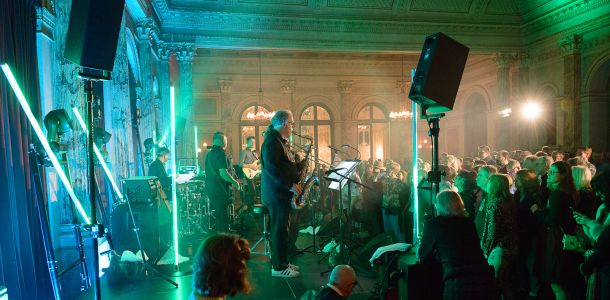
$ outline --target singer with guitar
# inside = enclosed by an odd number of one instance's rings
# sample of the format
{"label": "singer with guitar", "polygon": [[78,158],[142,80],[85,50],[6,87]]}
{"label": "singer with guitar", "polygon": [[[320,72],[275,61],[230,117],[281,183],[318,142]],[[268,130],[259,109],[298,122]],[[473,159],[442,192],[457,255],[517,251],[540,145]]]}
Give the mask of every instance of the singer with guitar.
{"label": "singer with guitar", "polygon": [[265,135],[261,150],[262,164],[262,179],[261,186],[262,202],[269,209],[271,225],[271,256],[272,268],[271,272],[273,277],[296,277],[300,275],[298,268],[288,262],[288,253],[290,245],[289,229],[292,210],[292,201],[293,195],[302,193],[302,187],[298,182],[300,173],[305,165],[305,161],[297,162],[289,141],[294,125],[294,119],[292,113],[287,110],[279,110],[272,118]]}
{"label": "singer with guitar", "polygon": [[243,182],[244,182],[242,197],[243,202],[249,206],[255,203],[256,195],[256,189],[254,179],[256,175],[260,174],[259,157],[257,152],[256,154],[254,145],[255,139],[253,136],[248,136],[246,139],[246,148],[240,152],[239,165],[242,169],[244,174]]}
{"label": "singer with guitar", "polygon": [[206,186],[207,194],[210,200],[210,207],[215,211],[216,223],[216,231],[220,232],[229,230],[229,225],[230,221],[228,207],[230,203],[231,195],[231,184],[238,190],[241,190],[241,185],[237,178],[230,173],[229,169],[231,166],[225,151],[227,144],[227,137],[221,132],[216,132],[213,136],[213,144],[212,148],[206,157],[205,165],[206,175]]}

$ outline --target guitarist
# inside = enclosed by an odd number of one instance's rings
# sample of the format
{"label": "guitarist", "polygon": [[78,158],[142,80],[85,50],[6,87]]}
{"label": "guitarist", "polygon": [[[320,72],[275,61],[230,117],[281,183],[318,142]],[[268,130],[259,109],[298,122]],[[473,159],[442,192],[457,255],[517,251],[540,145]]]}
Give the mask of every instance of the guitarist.
{"label": "guitarist", "polygon": [[229,230],[229,214],[228,207],[230,203],[230,186],[233,185],[237,190],[241,189],[240,183],[236,177],[232,175],[229,169],[231,166],[225,151],[227,144],[227,137],[221,132],[216,132],[213,136],[213,145],[211,151],[207,154],[205,163],[206,177],[206,187],[208,196],[210,200],[210,207],[215,211],[216,223],[216,230],[220,232]]}
{"label": "guitarist", "polygon": [[[246,148],[240,152],[239,166],[244,170],[248,169],[252,172],[256,172],[260,170],[258,162],[259,157],[255,150],[254,144],[255,140],[254,136],[250,136],[246,138]],[[246,175],[243,179],[244,187],[242,195],[242,199],[244,203],[250,206],[255,202],[256,196],[256,192],[254,179]]]}
{"label": "guitarist", "polygon": [[271,276],[276,277],[299,277],[298,267],[288,263],[289,247],[295,243],[289,238],[290,223],[292,210],[291,203],[293,195],[302,193],[302,187],[299,183],[299,173],[303,168],[305,162],[297,162],[292,151],[288,140],[294,127],[294,121],[292,113],[287,110],[278,110],[271,120],[271,124],[266,131],[261,151],[263,172],[261,185],[262,195],[262,201],[269,210],[271,227],[271,259],[272,265]]}

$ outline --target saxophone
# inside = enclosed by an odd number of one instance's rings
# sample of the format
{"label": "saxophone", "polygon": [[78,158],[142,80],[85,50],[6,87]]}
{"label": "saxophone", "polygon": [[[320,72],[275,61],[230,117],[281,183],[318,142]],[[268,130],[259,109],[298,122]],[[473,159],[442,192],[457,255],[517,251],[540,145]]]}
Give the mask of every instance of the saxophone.
{"label": "saxophone", "polygon": [[309,167],[309,157],[311,153],[312,149],[313,140],[309,137],[303,136],[293,131],[293,134],[306,139],[310,141],[305,157],[305,162],[304,166],[299,175],[298,184],[301,184],[302,190],[300,194],[294,194],[291,200],[291,205],[293,209],[298,210],[303,208],[307,205],[306,201],[309,195],[311,188],[318,180],[312,173],[308,171]]}

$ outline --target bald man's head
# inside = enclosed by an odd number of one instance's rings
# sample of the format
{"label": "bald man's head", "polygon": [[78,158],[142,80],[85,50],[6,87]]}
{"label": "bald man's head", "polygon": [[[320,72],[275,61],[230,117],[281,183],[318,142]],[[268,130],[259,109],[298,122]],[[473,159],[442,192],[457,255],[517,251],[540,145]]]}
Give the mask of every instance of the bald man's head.
{"label": "bald man's head", "polygon": [[337,265],[332,271],[329,277],[329,283],[337,288],[342,292],[344,297],[348,297],[351,294],[354,287],[357,283],[356,275],[354,269],[348,265]]}

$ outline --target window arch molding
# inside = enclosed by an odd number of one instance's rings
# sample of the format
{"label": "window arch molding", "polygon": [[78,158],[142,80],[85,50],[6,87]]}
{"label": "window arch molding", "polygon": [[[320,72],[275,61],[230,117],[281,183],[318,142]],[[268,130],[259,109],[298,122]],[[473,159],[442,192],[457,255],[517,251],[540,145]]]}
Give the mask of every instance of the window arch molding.
{"label": "window arch molding", "polygon": [[299,134],[311,136],[314,142],[315,150],[312,154],[317,159],[319,159],[327,163],[332,163],[333,158],[333,154],[330,150],[329,146],[332,145],[333,139],[333,114],[324,103],[316,102],[311,102],[301,110],[294,118],[299,120]]}
{"label": "window arch molding", "polygon": [[386,159],[389,152],[389,121],[387,108],[381,103],[376,101],[372,101],[361,106],[356,115],[357,128],[358,142],[358,149],[362,155],[362,159],[371,159],[375,160],[379,159],[383,160]]}

